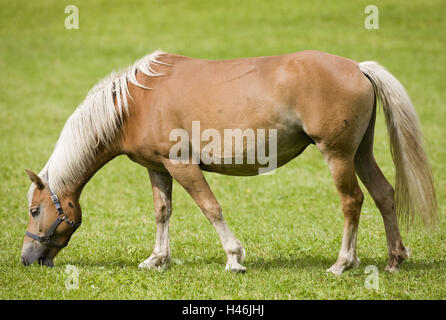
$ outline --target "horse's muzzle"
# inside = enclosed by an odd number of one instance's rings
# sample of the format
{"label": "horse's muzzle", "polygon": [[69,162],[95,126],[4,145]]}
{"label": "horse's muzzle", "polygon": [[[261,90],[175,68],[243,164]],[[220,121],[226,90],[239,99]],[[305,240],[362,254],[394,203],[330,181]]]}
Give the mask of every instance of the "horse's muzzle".
{"label": "horse's muzzle", "polygon": [[41,245],[34,245],[31,243],[29,243],[24,245],[22,249],[21,260],[24,266],[28,266],[33,264],[34,262],[38,262],[38,264],[51,267],[54,267],[53,260],[54,259],[46,257],[45,247]]}

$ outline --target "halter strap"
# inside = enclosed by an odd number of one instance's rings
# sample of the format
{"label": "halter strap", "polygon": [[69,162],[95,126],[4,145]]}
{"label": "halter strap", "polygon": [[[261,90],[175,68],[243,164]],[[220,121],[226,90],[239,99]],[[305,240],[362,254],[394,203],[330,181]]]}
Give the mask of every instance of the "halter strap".
{"label": "halter strap", "polygon": [[45,235],[43,236],[39,236],[26,231],[25,235],[44,244],[52,246],[52,247],[61,248],[65,247],[67,244],[68,243],[60,244],[50,239]]}

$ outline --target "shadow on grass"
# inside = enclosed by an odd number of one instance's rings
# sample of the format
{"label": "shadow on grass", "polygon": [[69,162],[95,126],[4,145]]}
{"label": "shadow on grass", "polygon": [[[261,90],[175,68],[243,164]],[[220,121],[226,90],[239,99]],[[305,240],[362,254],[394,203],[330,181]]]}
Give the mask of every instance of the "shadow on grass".
{"label": "shadow on grass", "polygon": [[[314,255],[314,256],[279,257],[275,258],[252,258],[245,261],[244,265],[249,270],[272,270],[279,269],[298,270],[321,269],[325,271],[335,263],[336,257],[330,258],[330,257]],[[412,260],[408,259],[401,264],[400,272],[409,271],[411,272],[416,271],[437,270],[442,272],[446,267],[446,261],[430,261]],[[376,265],[383,272],[388,262],[388,258],[380,258],[376,259],[372,258],[362,258],[358,269],[362,270],[369,265]],[[184,265],[193,266],[197,266],[205,264],[225,264],[225,261],[220,257],[210,257],[212,258],[189,261],[185,261]]]}
{"label": "shadow on grass", "polygon": [[412,260],[409,258],[408,260],[404,261],[400,268],[401,271],[415,271],[434,270],[438,270],[443,273],[446,268],[446,261],[428,261],[416,260]]}
{"label": "shadow on grass", "polygon": [[[247,260],[244,264],[248,270],[269,270],[284,269],[300,271],[304,270],[317,269],[326,270],[335,262],[336,258],[331,258],[314,255],[316,256],[283,257],[271,258],[267,259],[263,258],[252,258]],[[137,268],[139,263],[145,259],[123,258],[119,258],[92,260],[83,261],[71,259],[62,261],[56,264],[57,267],[64,267],[67,265],[74,265],[80,267],[87,267],[124,268]],[[408,259],[402,263],[400,270],[403,272],[420,272],[428,270],[435,270],[442,271],[446,269],[446,261],[427,261]],[[224,256],[214,256],[210,257],[183,261],[179,263],[172,262],[172,265],[178,268],[185,267],[198,267],[206,265],[219,265],[224,267],[226,262]],[[376,265],[382,272],[387,264],[387,258],[381,258],[377,259],[369,258],[362,258],[359,270],[363,270],[367,265]],[[173,257],[174,261],[178,260]]]}
{"label": "shadow on grass", "polygon": [[84,267],[88,268],[89,267],[93,268],[97,267],[114,268],[128,268],[137,267],[139,263],[134,261],[130,259],[122,258],[113,258],[109,259],[87,260],[77,260],[75,259],[65,260],[58,263],[55,263],[57,267],[64,267],[68,265],[74,265],[77,267]]}
{"label": "shadow on grass", "polygon": [[330,267],[334,262],[333,260],[326,257],[318,256],[300,256],[298,257],[294,257],[288,258],[284,257],[270,258],[272,259],[257,258],[253,261],[249,261],[244,265],[248,268],[255,270],[261,270],[284,269],[293,269],[297,270],[308,269],[326,269]]}

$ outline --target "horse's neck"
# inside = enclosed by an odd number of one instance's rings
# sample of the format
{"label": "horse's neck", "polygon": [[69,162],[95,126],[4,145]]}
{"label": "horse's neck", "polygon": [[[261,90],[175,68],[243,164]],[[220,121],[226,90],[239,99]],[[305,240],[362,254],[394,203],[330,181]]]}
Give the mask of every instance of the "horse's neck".
{"label": "horse's neck", "polygon": [[84,187],[96,173],[98,171],[106,164],[117,156],[122,153],[114,149],[109,151],[109,149],[103,151],[98,155],[93,163],[89,167],[83,175],[79,182],[74,189],[76,194],[78,198]]}
{"label": "horse's neck", "polygon": [[[100,148],[100,149],[94,158],[90,160],[88,165],[83,168],[82,172],[78,172],[79,175],[77,179],[68,185],[64,186],[63,190],[59,190],[60,193],[69,196],[73,197],[75,199],[79,199],[81,193],[84,187],[90,180],[95,174],[98,171],[107,163],[122,153],[119,149],[115,148]],[[51,170],[47,173],[51,176]]]}

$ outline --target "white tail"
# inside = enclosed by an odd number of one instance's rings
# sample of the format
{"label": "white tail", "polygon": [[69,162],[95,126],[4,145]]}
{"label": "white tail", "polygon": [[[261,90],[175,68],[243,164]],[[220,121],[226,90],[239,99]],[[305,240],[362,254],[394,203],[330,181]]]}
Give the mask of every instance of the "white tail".
{"label": "white tail", "polygon": [[420,216],[426,226],[433,226],[438,222],[437,204],[432,174],[428,159],[422,145],[422,137],[418,118],[412,103],[403,85],[381,65],[373,61],[359,62],[359,69],[371,80],[378,101],[381,101],[383,108],[390,140],[391,152],[396,170],[395,193],[395,208],[400,221],[408,227],[413,223],[416,213]]}

